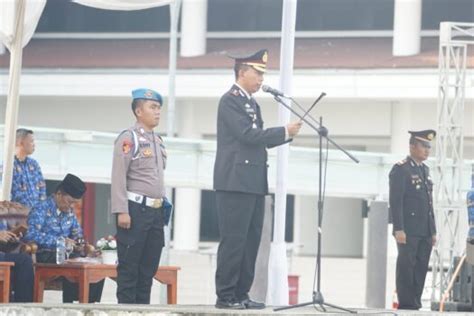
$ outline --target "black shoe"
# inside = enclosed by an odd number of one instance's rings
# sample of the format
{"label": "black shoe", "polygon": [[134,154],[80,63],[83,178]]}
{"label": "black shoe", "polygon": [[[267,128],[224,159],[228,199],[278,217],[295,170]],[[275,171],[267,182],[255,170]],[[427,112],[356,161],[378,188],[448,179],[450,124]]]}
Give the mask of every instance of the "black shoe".
{"label": "black shoe", "polygon": [[240,302],[236,302],[232,300],[217,299],[215,306],[216,308],[221,309],[230,309],[239,310],[246,309],[246,307]]}
{"label": "black shoe", "polygon": [[245,299],[247,300],[244,300],[240,303],[247,309],[263,309],[266,307],[264,303],[256,302],[250,299]]}

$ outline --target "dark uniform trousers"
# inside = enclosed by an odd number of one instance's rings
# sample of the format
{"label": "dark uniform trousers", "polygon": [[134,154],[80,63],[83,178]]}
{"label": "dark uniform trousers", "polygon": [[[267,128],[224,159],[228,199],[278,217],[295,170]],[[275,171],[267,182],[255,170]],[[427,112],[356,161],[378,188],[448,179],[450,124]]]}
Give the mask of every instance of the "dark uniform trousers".
{"label": "dark uniform trousers", "polygon": [[118,256],[117,298],[119,303],[130,304],[149,304],[153,278],[158,268],[159,263],[164,242],[164,213],[162,208],[152,208],[145,205],[145,198],[142,205],[134,202],[129,201],[129,214],[131,218],[131,229],[124,229],[117,226]]}
{"label": "dark uniform trousers", "polygon": [[406,240],[406,244],[401,244],[397,243],[398,253],[396,268],[396,285],[399,304],[399,309],[418,309],[422,307],[421,298],[429,263],[430,255],[432,248],[432,237],[421,237],[407,236]]}
{"label": "dark uniform trousers", "polygon": [[[62,297],[63,303],[73,303],[74,301],[78,301],[78,284],[67,280],[66,278],[62,278]],[[89,291],[89,303],[100,302],[102,294],[104,284],[104,280],[98,281],[100,282],[90,284]],[[56,254],[55,250],[53,251],[41,251],[36,254],[36,258],[37,262],[42,263],[56,263]],[[71,258],[75,257],[72,253]]]}
{"label": "dark uniform trousers", "polygon": [[264,216],[264,195],[222,191],[216,191],[216,204],[218,212],[218,220],[220,236],[221,240],[219,245],[217,257],[216,286],[216,293],[220,300],[243,300],[248,298],[248,293],[251,287],[254,277],[256,259],[260,242]]}
{"label": "dark uniform trousers", "polygon": [[33,265],[32,261],[31,256],[24,253],[0,253],[0,262],[14,262],[15,265],[12,268],[12,272],[11,281],[13,292],[13,299],[10,301],[17,302],[33,302],[33,288],[34,278]]}

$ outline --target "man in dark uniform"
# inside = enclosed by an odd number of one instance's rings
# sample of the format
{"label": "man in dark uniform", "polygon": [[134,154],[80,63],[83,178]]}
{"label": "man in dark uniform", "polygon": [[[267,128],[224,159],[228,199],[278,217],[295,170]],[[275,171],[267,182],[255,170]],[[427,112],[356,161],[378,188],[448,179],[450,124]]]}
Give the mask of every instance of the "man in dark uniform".
{"label": "man in dark uniform", "polygon": [[134,304],[149,304],[152,282],[158,267],[164,242],[164,233],[163,228],[167,219],[165,210],[168,203],[165,197],[164,176],[164,171],[166,164],[166,152],[161,137],[154,132],[154,128],[158,126],[162,104],[162,98],[160,94],[150,89],[137,89],[132,92],[132,110],[137,120],[136,124],[120,134],[115,142],[112,170],[111,193],[112,213],[117,215],[118,266],[117,289],[117,298],[119,303]]}
{"label": "man in dark uniform", "polygon": [[236,83],[220,98],[217,121],[217,149],[214,170],[214,188],[216,192],[216,204],[218,212],[218,222],[221,241],[218,248],[216,278],[217,308],[238,309],[263,309],[265,304],[252,301],[248,295],[254,277],[255,263],[262,231],[264,211],[264,196],[268,194],[267,171],[267,148],[274,147],[290,141],[299,131],[302,122],[291,123],[286,126],[264,129],[260,108],[251,95],[259,90],[262,83],[268,56],[267,50],[261,50],[249,56],[235,57],[235,64],[234,68]]}
{"label": "man in dark uniform", "polygon": [[434,130],[410,131],[410,156],[394,165],[389,176],[390,195],[389,199],[391,216],[393,224],[393,233],[397,243],[398,253],[396,271],[396,286],[399,304],[399,309],[418,309],[422,307],[421,300],[432,247],[436,242],[436,231],[432,197],[433,183],[429,174],[429,167],[422,162],[428,158],[431,147],[430,143],[437,134]]}

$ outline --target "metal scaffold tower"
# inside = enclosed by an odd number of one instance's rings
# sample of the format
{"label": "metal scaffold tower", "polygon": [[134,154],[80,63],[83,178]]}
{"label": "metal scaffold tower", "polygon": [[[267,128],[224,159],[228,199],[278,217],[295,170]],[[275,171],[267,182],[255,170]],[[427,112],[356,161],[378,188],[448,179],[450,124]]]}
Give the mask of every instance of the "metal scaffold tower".
{"label": "metal scaffold tower", "polygon": [[454,269],[453,264],[453,257],[461,255],[465,248],[465,238],[467,231],[467,227],[460,227],[460,219],[466,212],[465,196],[463,196],[461,184],[463,165],[463,129],[465,94],[465,86],[467,55],[468,46],[474,44],[474,24],[468,23],[442,22],[440,26],[439,67],[439,84],[437,118],[436,162],[434,172],[435,177],[434,206],[438,232],[438,242],[434,249],[432,256],[432,288],[431,303],[438,302],[446,289]]}

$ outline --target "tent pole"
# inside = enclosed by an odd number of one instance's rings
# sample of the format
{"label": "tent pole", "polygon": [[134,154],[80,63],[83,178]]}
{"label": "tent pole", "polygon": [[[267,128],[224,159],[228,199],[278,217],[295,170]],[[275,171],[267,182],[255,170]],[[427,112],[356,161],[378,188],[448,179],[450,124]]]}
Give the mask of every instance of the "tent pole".
{"label": "tent pole", "polygon": [[5,120],[3,163],[3,171],[1,193],[1,200],[10,200],[10,195],[12,183],[15,142],[18,117],[20,79],[22,63],[24,17],[26,4],[25,0],[18,0],[16,4],[15,37],[10,50],[10,63],[9,76],[8,93]]}

